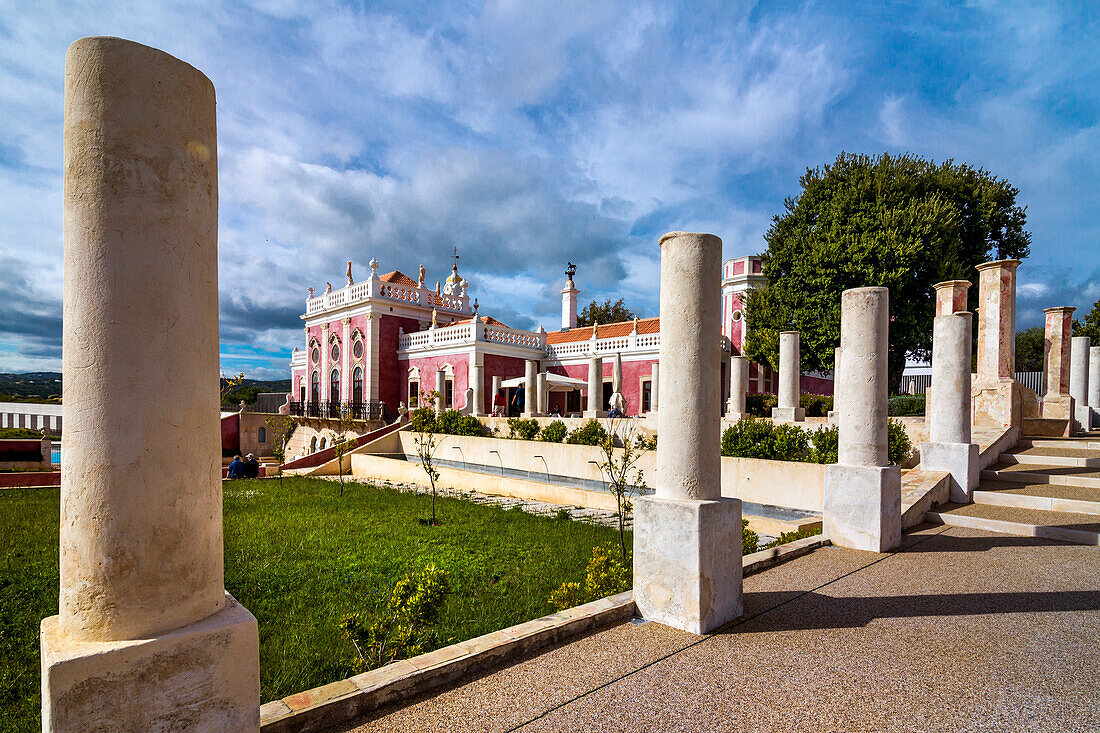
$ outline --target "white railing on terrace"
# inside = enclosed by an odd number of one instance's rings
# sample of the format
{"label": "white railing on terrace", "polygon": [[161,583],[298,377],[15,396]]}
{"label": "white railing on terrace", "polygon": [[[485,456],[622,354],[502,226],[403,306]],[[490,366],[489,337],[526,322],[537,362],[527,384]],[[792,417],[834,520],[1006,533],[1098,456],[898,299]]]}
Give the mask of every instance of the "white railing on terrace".
{"label": "white railing on terrace", "polygon": [[292,351],[291,360],[291,368],[304,367],[306,366],[306,352],[301,350]]}
{"label": "white railing on terrace", "polygon": [[383,282],[378,276],[372,274],[367,280],[306,299],[306,316],[364,301],[370,298],[382,298],[415,305],[462,313],[471,313],[469,296],[461,296],[438,293],[425,287]]}
{"label": "white railing on terrace", "polygon": [[499,326],[493,326],[479,320],[473,322],[430,328],[426,330],[399,335],[399,350],[413,350],[473,343],[477,341],[510,345],[539,349],[545,348],[545,333],[527,331]]}
{"label": "white railing on terrace", "polygon": [[[601,355],[619,353],[628,353],[636,351],[659,351],[660,345],[660,334],[639,334],[633,333],[626,336],[589,340],[547,345],[547,355],[553,359],[566,359],[581,356]],[[729,353],[731,346],[729,339],[722,335],[721,342],[723,353]]]}

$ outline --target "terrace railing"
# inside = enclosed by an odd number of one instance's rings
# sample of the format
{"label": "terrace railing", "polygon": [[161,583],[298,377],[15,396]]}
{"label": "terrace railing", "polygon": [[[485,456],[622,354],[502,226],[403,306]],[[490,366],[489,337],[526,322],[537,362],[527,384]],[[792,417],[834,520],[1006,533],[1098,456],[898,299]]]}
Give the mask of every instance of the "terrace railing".
{"label": "terrace railing", "polygon": [[389,417],[387,409],[383,402],[345,402],[333,401],[301,402],[290,401],[289,405],[290,415],[296,417],[327,419],[338,419],[345,414],[355,420],[385,420]]}
{"label": "terrace railing", "polygon": [[448,311],[467,314],[471,312],[469,296],[463,295],[451,295],[440,293],[423,286],[384,282],[372,271],[371,277],[362,282],[354,283],[337,290],[323,293],[307,299],[305,312],[308,316],[358,303],[374,298],[384,299]]}
{"label": "terrace railing", "polygon": [[413,351],[441,346],[473,344],[477,341],[519,346],[542,350],[546,347],[546,332],[527,331],[504,326],[492,325],[478,319],[469,322],[439,327],[433,327],[426,330],[400,335],[398,346],[400,351]]}

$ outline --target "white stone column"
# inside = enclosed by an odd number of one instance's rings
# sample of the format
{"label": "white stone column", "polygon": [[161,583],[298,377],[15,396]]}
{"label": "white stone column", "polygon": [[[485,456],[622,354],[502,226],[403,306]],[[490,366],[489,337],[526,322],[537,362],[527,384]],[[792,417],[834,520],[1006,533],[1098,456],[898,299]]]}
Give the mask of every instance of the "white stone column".
{"label": "white stone column", "polygon": [[1089,430],[1090,422],[1090,405],[1088,400],[1089,382],[1089,372],[1088,368],[1090,345],[1090,336],[1071,337],[1070,362],[1069,393],[1073,400],[1074,432],[1083,432]]}
{"label": "white stone column", "polygon": [[320,347],[321,360],[319,385],[321,400],[326,402],[339,397],[330,396],[330,374],[329,351],[330,347],[329,340],[330,326],[327,322],[322,325],[322,337]]}
{"label": "white stone column", "polygon": [[965,280],[953,280],[938,283],[934,285],[935,299],[935,316],[946,315],[967,311],[968,290],[971,283]]}
{"label": "white stone column", "polygon": [[840,377],[844,392],[839,418],[839,462],[825,467],[824,532],[836,545],[856,549],[884,552],[900,544],[900,472],[897,466],[888,466],[887,428],[889,291],[883,287],[867,287],[843,291],[842,299],[841,346],[843,350]]}
{"label": "white stone column", "polygon": [[727,420],[739,420],[748,416],[746,409],[746,397],[749,365],[747,357],[735,355],[730,358],[730,381],[729,388],[730,394],[727,407]]}
{"label": "white stone column", "polygon": [[694,633],[708,633],[742,615],[741,501],[722,497],[720,454],[720,363],[721,297],[721,240],[714,235],[674,232],[661,237],[661,391],[670,407],[657,413],[659,441],[656,466],[656,495],[635,499],[634,580],[635,599],[641,616]]}
{"label": "white stone column", "polygon": [[442,369],[436,369],[435,390],[437,394],[435,400],[435,410],[437,414],[442,412],[445,408],[446,372]]}
{"label": "white stone column", "polygon": [[483,384],[484,382],[484,368],[482,364],[475,363],[471,365],[470,376],[470,386],[473,390],[472,397],[473,406],[470,406],[470,414],[481,417],[485,415],[485,405]]}
{"label": "white stone column", "polygon": [[1100,346],[1091,346],[1089,350],[1089,358],[1088,369],[1089,373],[1088,394],[1088,403],[1090,410],[1090,430],[1100,426]]}
{"label": "white stone column", "polygon": [[659,383],[659,362],[654,362],[651,366],[651,384],[650,411],[655,413],[658,409]]}
{"label": "white stone column", "polygon": [[340,400],[345,403],[351,401],[351,373],[350,369],[351,357],[351,337],[350,318],[346,317],[341,320],[342,326],[342,339],[340,348],[341,366],[340,377],[341,375],[341,393]]}
{"label": "white stone column", "polygon": [[772,411],[772,420],[778,422],[800,422],[805,420],[805,410],[800,407],[800,334],[796,331],[780,332],[780,359],[778,404]]}
{"label": "white stone column", "polygon": [[61,491],[59,615],[42,620],[41,634],[43,731],[154,730],[173,720],[191,730],[259,731],[258,635],[255,619],[224,591],[218,371],[217,152],[214,88],[201,72],[161,51],[117,38],[83,38],[70,45],[66,59],[64,147],[63,407],[65,416],[65,463]]}
{"label": "white stone column", "polygon": [[497,394],[501,392],[502,388],[502,377],[498,375],[494,375],[491,379],[491,393],[489,401],[490,403],[490,414],[495,413],[495,401]]}
{"label": "white stone column", "polygon": [[606,416],[606,411],[602,405],[603,379],[602,357],[592,355],[589,359],[588,376],[588,387],[587,408],[582,415],[587,418],[601,418]]}
{"label": "white stone column", "polygon": [[[1044,366],[1046,391],[1043,397],[1042,414],[1043,418],[1073,420],[1072,398],[1069,393],[1070,359],[1070,349],[1073,307],[1056,307],[1043,310],[1046,318]],[[1072,434],[1072,424],[1068,430]]]}
{"label": "white stone column", "polygon": [[613,392],[622,393],[623,383],[623,369],[621,353],[616,352],[613,362],[612,369],[612,384]]}
{"label": "white stone column", "polygon": [[836,347],[834,351],[833,390],[833,408],[828,414],[828,421],[835,424],[839,424],[840,402],[842,391],[840,385],[840,372],[842,356],[842,348]]}
{"label": "white stone column", "polygon": [[525,397],[524,402],[523,417],[528,418],[534,417],[538,412],[538,381],[537,377],[538,371],[538,362],[534,360],[525,360],[525,374],[524,385]]}
{"label": "white stone column", "polygon": [[978,446],[972,442],[971,427],[971,364],[972,342],[971,314],[967,312],[953,312],[935,317],[934,324],[932,365],[932,386],[935,390],[936,398],[928,407],[929,441],[920,446],[921,469],[948,471],[952,476],[951,501],[959,503],[969,503],[979,479]]}
{"label": "white stone column", "polygon": [[539,372],[536,379],[538,401],[536,407],[538,415],[547,415],[549,412],[548,403],[548,378],[546,372]]}

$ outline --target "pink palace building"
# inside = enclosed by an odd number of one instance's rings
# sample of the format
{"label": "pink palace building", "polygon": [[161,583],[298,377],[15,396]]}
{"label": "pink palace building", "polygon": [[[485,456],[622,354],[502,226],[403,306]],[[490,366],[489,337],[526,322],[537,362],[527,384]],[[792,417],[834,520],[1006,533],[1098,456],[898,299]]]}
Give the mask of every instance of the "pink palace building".
{"label": "pink palace building", "polygon": [[[493,395],[501,391],[508,405],[513,391],[533,369],[543,390],[542,413],[537,410],[538,399],[529,399],[528,414],[546,414],[556,407],[564,416],[585,414],[590,368],[600,368],[601,408],[606,411],[618,379],[626,415],[641,415],[657,408],[654,384],[660,344],[659,317],[577,328],[578,291],[572,278],[576,268],[570,267],[562,294],[562,329],[530,331],[514,328],[481,313],[456,265],[444,284],[427,287],[423,266],[416,280],[396,270],[379,276],[377,260],[371,260],[369,278],[355,283],[349,261],[345,287],[315,295],[311,287],[305,306],[305,350],[294,349],[291,360],[292,383],[291,414],[329,419],[347,410],[357,419],[394,419],[400,404],[417,407],[420,393],[438,389],[446,407],[477,415],[493,414]],[[727,354],[742,354],[746,330],[743,314],[744,292],[765,282],[760,256],[745,256],[723,263],[723,348]],[[770,368],[750,364],[749,392],[776,392],[777,376]],[[802,391],[831,394],[833,380],[803,376]],[[723,405],[728,394],[728,361],[723,366]]]}

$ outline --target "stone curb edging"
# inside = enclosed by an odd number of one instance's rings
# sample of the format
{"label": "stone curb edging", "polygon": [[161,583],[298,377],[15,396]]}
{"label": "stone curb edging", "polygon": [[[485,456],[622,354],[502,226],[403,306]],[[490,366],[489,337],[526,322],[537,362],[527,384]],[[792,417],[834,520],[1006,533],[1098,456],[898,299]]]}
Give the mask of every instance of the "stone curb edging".
{"label": "stone curb edging", "polygon": [[798,540],[779,546],[762,550],[743,557],[743,576],[748,576],[787,561],[809,553],[820,547],[831,545],[831,541],[822,535],[817,535]]}
{"label": "stone curb edging", "polygon": [[281,733],[293,731],[316,731],[352,720],[388,703],[428,691],[471,674],[492,668],[594,629],[630,619],[635,612],[632,590],[569,609],[404,660],[346,679],[262,705],[260,709],[261,728],[264,733]]}
{"label": "stone curb edging", "polygon": [[[260,709],[262,733],[281,733],[318,731],[353,720],[386,704],[426,692],[472,674],[501,666],[581,635],[586,632],[631,619],[636,613],[632,590],[526,622],[446,647],[262,705]],[[743,575],[750,575],[830,544],[828,539],[818,535],[743,556]]]}
{"label": "stone curb edging", "polygon": [[987,531],[1010,535],[1048,539],[1088,546],[1100,546],[1100,533],[1056,526],[1036,525],[1027,523],[937,512],[929,512],[926,516],[926,521],[933,524],[953,526]]}

